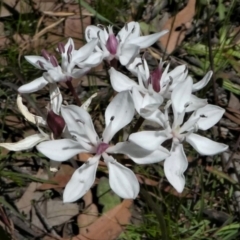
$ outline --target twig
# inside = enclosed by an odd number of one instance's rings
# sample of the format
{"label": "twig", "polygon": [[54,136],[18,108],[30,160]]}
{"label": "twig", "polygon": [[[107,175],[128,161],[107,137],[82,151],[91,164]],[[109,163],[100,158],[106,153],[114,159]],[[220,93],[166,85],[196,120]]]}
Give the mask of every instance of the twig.
{"label": "twig", "polygon": [[43,225],[47,231],[48,232],[52,234],[54,236],[58,238],[60,238],[60,237],[56,232],[53,227],[49,224],[46,218],[41,212],[41,211],[38,206],[37,202],[33,201],[32,200],[32,204],[40,221]]}

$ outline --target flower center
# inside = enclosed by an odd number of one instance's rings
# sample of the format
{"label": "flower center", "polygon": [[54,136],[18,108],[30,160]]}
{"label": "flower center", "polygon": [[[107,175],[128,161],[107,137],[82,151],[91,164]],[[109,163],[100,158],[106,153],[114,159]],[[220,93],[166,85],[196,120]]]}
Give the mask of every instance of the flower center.
{"label": "flower center", "polygon": [[109,144],[105,143],[101,142],[103,143],[100,143],[97,147],[97,149],[96,154],[101,155],[104,151],[105,153],[105,151],[109,146]]}

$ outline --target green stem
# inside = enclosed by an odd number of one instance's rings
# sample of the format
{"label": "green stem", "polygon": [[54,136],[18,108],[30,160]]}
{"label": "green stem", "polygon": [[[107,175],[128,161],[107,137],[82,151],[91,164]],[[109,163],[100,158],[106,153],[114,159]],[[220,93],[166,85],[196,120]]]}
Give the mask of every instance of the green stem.
{"label": "green stem", "polygon": [[71,92],[78,106],[81,106],[81,102],[80,99],[79,99],[77,94],[73,86],[71,81],[67,81],[66,84]]}

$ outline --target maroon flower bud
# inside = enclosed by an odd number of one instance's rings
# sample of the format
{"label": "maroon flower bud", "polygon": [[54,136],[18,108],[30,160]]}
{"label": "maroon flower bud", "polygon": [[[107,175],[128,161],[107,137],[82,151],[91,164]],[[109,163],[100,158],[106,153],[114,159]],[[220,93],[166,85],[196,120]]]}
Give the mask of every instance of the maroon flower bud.
{"label": "maroon flower bud", "polygon": [[155,92],[160,92],[160,84],[162,73],[162,69],[160,66],[158,67],[152,72],[151,71],[150,78],[151,79],[149,79]]}
{"label": "maroon flower bud", "polygon": [[64,129],[66,124],[65,121],[62,116],[56,114],[51,110],[50,110],[47,115],[47,119],[46,119],[48,126],[52,132],[54,136],[54,138],[56,138],[60,137]]}
{"label": "maroon flower bud", "polygon": [[111,27],[109,27],[109,36],[106,43],[106,47],[111,54],[114,55],[117,53],[118,41],[113,32]]}

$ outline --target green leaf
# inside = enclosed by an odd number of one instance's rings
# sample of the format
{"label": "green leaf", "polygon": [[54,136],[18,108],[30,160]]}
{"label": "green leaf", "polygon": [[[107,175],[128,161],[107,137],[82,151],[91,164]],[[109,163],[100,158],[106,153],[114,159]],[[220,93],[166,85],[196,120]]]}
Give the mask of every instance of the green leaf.
{"label": "green leaf", "polygon": [[97,195],[99,198],[99,203],[103,205],[103,212],[107,212],[109,210],[113,208],[121,203],[121,201],[120,197],[115,194],[110,188],[109,181],[106,177],[102,177],[99,182],[97,190]]}

